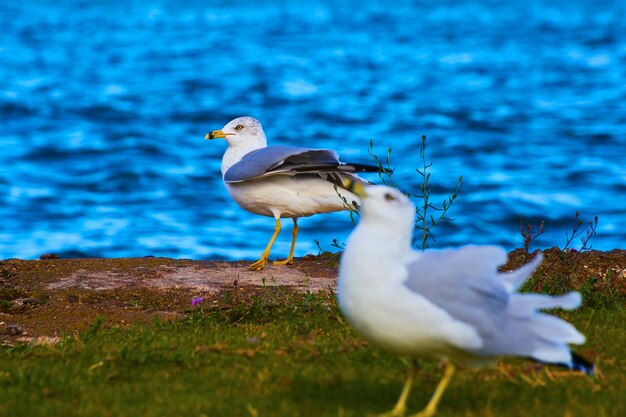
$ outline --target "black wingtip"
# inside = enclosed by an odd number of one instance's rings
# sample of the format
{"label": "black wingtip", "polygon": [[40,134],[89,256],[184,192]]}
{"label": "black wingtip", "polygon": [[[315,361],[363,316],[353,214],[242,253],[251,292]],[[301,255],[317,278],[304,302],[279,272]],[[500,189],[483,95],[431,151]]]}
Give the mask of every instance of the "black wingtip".
{"label": "black wingtip", "polygon": [[379,172],[380,170],[378,166],[371,165],[367,164],[355,163],[347,163],[344,165],[350,166],[356,172]]}
{"label": "black wingtip", "polygon": [[595,371],[595,365],[591,362],[583,357],[573,352],[572,353],[572,364],[570,368],[577,371],[583,372],[588,375],[594,375]]}
{"label": "black wingtip", "polygon": [[573,371],[582,372],[588,375],[593,376],[595,373],[595,365],[590,361],[579,355],[574,352],[571,352],[572,359],[570,363],[557,363],[541,361],[534,358],[529,358],[538,363],[545,365],[551,365],[566,368]]}

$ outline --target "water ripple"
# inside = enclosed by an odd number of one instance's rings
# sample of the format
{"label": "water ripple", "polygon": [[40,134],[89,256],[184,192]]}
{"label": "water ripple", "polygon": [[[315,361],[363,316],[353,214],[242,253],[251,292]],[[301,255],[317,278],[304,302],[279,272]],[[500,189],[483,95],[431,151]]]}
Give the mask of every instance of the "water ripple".
{"label": "water ripple", "polygon": [[[336,148],[344,158],[368,162],[367,147],[371,138],[379,156],[390,146],[399,185],[417,192],[420,136],[428,135],[428,154],[433,161],[433,201],[442,201],[462,174],[466,183],[451,213],[455,220],[436,228],[437,246],[496,242],[510,249],[522,243],[518,230],[521,216],[532,221],[546,220],[546,234],[535,243],[545,247],[562,244],[565,229],[572,226],[577,209],[585,219],[600,216],[596,249],[624,248],[626,176],[626,87],[623,67],[626,57],[626,4],[580,0],[557,6],[541,0],[500,4],[491,0],[467,2],[453,0],[426,5],[407,0],[388,5],[350,0],[343,2],[188,2],[184,4],[111,1],[108,5],[72,0],[64,2],[2,2],[0,41],[0,217],[0,257],[35,258],[48,251],[67,256],[167,256],[197,258],[255,258],[273,230],[273,220],[245,213],[226,195],[219,173],[224,143],[203,141],[204,134],[237,116],[251,115],[261,120],[272,143]],[[316,251],[315,238],[327,249],[334,238],[344,242],[353,225],[346,214],[335,214],[302,220],[297,256]],[[288,251],[288,236],[276,246],[277,257]]]}

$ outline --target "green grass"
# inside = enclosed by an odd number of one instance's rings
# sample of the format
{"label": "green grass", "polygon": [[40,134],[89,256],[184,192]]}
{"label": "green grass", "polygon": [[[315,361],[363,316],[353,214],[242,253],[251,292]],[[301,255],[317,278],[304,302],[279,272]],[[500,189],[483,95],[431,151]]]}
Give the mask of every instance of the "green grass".
{"label": "green grass", "polygon": [[[106,327],[99,321],[78,337],[66,337],[62,343],[51,346],[5,346],[0,349],[0,416],[208,416],[367,416],[390,409],[400,393],[406,365],[402,359],[365,343],[344,321],[337,308],[332,294],[295,294],[280,290],[266,291],[244,302],[226,299],[210,310],[193,312],[184,320],[123,327]],[[545,368],[527,361],[504,359],[495,367],[482,370],[462,369],[453,380],[440,405],[438,416],[626,416],[625,308],[619,304],[595,309],[588,307],[563,315],[588,336],[588,343],[579,350],[596,361],[600,375],[592,378],[553,367]],[[426,403],[441,375],[437,362],[422,360],[421,371],[409,403],[410,411],[417,412]]]}

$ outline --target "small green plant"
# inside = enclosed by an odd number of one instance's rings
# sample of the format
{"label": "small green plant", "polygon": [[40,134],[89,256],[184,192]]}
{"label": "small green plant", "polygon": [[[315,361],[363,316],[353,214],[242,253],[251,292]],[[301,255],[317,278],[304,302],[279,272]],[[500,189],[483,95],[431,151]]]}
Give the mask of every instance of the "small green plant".
{"label": "small green plant", "polygon": [[529,255],[530,251],[530,247],[533,241],[543,234],[545,230],[544,226],[544,222],[542,219],[539,225],[534,224],[529,222],[522,217],[520,220],[520,232],[522,236],[523,240],[523,247],[525,254]]}
{"label": "small green plant", "polygon": [[578,252],[592,250],[591,239],[597,235],[598,216],[596,215],[592,221],[588,221],[584,227],[582,226],[585,222],[581,219],[579,210],[575,214],[576,221],[572,228],[571,233],[566,229],[566,243],[562,250],[564,252],[567,250],[572,250],[571,245],[575,238],[580,238],[581,245],[578,250]]}
{"label": "small green plant", "polygon": [[[359,213],[359,206],[356,201],[348,202],[347,198],[343,195],[342,195],[338,186],[334,185],[335,191],[343,203],[344,208],[349,211],[350,218],[353,224],[356,224]],[[332,241],[336,243],[336,238]],[[336,246],[335,244],[330,246]],[[318,246],[319,249],[319,243]]]}
{"label": "small green plant", "polygon": [[[343,251],[344,250],[346,245],[345,242],[340,242],[336,239],[333,239],[331,244],[329,245],[332,247],[339,249],[339,251]],[[329,251],[324,249],[319,241],[319,240],[314,239],[314,243],[315,243],[318,249],[318,256],[323,254],[326,253],[333,253]]]}
{"label": "small green plant", "polygon": [[[571,277],[574,273],[579,262],[579,257],[581,252],[590,251],[592,248],[591,240],[596,234],[598,222],[598,216],[594,216],[594,219],[585,223],[580,216],[580,212],[576,210],[575,217],[575,224],[572,226],[571,231],[566,230],[566,242],[564,246],[561,250],[559,259],[566,267],[569,273],[565,278],[565,284],[569,285],[571,282]],[[571,246],[576,238],[580,238],[580,245],[577,250]],[[566,255],[574,253],[574,256],[568,256]]]}
{"label": "small green plant", "polygon": [[[585,223],[580,216],[580,212],[576,210],[575,217],[575,222],[571,229],[566,229],[566,243],[560,250],[564,253],[577,253],[592,250],[591,240],[597,235],[597,228],[599,220],[597,215],[594,219]],[[530,246],[532,242],[544,233],[545,229],[543,220],[537,225],[529,222],[522,217],[520,220],[520,232],[523,239],[523,248],[527,254],[530,252]],[[573,243],[577,237],[580,241],[580,245],[577,249],[573,247]]]}
{"label": "small green plant", "polygon": [[378,167],[378,174],[379,178],[384,185],[399,189],[394,180],[393,175],[395,168],[391,164],[391,157],[392,149],[387,147],[387,152],[384,160],[381,160],[374,151],[373,146],[373,140],[370,140],[368,152]]}
{"label": "small green plant", "polygon": [[[462,176],[460,176],[451,194],[442,202],[441,206],[434,205],[431,200],[432,189],[430,169],[434,163],[427,160],[426,153],[426,136],[422,134],[419,154],[421,161],[421,168],[416,168],[417,173],[421,179],[419,193],[403,192],[407,197],[418,200],[416,207],[416,216],[415,229],[419,231],[421,237],[414,237],[413,244],[423,251],[429,246],[429,240],[436,241],[433,231],[433,228],[442,222],[454,220],[447,215],[450,208],[458,196],[463,182]],[[395,169],[391,164],[391,148],[387,148],[387,153],[384,160],[377,156],[373,150],[373,141],[370,140],[370,146],[368,151],[379,168],[379,177],[384,185],[400,189],[393,178],[393,174]]]}
{"label": "small green plant", "polygon": [[[416,228],[420,229],[422,233],[422,239],[419,247],[423,250],[427,249],[429,239],[435,240],[432,230],[437,224],[443,221],[451,221],[452,219],[447,217],[447,213],[452,204],[457,197],[463,181],[462,176],[459,176],[458,182],[450,196],[443,200],[441,207],[437,207],[430,202],[431,188],[429,168],[432,166],[433,162],[427,162],[425,154],[426,146],[426,136],[423,134],[420,152],[420,157],[423,163],[422,170],[416,168],[416,172],[422,177],[422,183],[420,186],[420,193],[417,197],[421,200],[421,207],[418,206],[416,210],[417,215],[416,224]],[[429,215],[429,210],[439,212],[437,216]]]}
{"label": "small green plant", "polygon": [[[442,202],[441,206],[434,205],[431,200],[432,189],[430,179],[431,175],[430,169],[434,163],[426,160],[426,136],[422,134],[419,154],[421,161],[421,168],[416,168],[416,171],[421,178],[419,193],[413,193],[401,190],[396,183],[393,176],[395,169],[391,162],[392,149],[388,148],[384,158],[379,157],[374,150],[373,140],[370,140],[368,152],[378,167],[378,174],[381,184],[399,189],[409,198],[418,200],[416,207],[416,216],[415,229],[419,231],[420,237],[413,237],[413,245],[424,251],[429,245],[429,240],[436,241],[432,229],[441,222],[454,220],[447,215],[452,204],[458,196],[463,180],[461,175],[451,194]],[[349,211],[351,220],[354,224],[358,215],[358,204],[354,202],[348,202],[346,198],[340,194],[339,188],[335,185],[335,190],[344,203],[344,207]],[[345,249],[345,243],[340,243],[334,238],[331,246],[341,250]],[[329,252],[322,248],[319,241],[314,240],[319,250],[318,254]]]}
{"label": "small green plant", "polygon": [[[597,235],[598,216],[594,216],[593,220],[584,222],[580,216],[580,212],[576,210],[575,217],[575,224],[566,230],[566,242],[564,246],[558,250],[558,256],[551,261],[543,271],[542,275],[546,276],[558,263],[562,272],[559,282],[563,290],[571,288],[573,278],[576,274],[576,269],[578,265],[581,253],[590,251],[592,247],[591,241]],[[520,228],[523,239],[525,254],[529,253],[530,243],[536,238],[544,232],[544,221],[538,227],[531,224],[522,225]],[[573,247],[573,243],[578,237],[581,242],[577,249]]]}

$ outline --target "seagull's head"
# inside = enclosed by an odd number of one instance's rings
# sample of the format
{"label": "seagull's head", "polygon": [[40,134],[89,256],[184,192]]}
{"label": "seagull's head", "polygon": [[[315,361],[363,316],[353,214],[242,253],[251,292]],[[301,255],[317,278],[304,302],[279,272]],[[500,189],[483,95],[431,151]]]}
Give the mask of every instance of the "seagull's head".
{"label": "seagull's head", "polygon": [[254,118],[250,117],[240,117],[231,121],[220,130],[216,130],[206,134],[205,138],[210,140],[220,138],[225,139],[231,147],[250,147],[257,148],[266,146],[266,138],[260,122]]}
{"label": "seagull's head", "polygon": [[399,230],[412,232],[415,215],[415,208],[413,204],[400,190],[386,186],[380,185],[369,185],[359,181],[349,179],[344,181],[343,187],[355,194],[360,198],[361,202],[360,215],[361,213],[361,222],[376,223],[380,224],[391,231]]}

